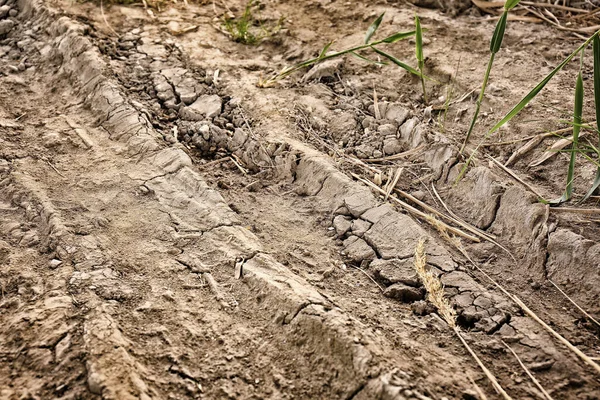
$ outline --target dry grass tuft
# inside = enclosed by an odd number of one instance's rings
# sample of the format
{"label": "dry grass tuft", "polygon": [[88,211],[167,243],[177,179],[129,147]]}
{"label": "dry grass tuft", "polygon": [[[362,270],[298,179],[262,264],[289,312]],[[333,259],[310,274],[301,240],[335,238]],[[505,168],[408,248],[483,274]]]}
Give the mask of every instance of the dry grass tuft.
{"label": "dry grass tuft", "polygon": [[506,400],[513,400],[504,390],[498,382],[492,372],[487,369],[480,358],[476,354],[463,337],[460,332],[459,328],[456,324],[456,313],[445,296],[443,286],[439,278],[426,268],[425,242],[424,239],[420,239],[415,250],[414,261],[414,267],[427,292],[427,298],[437,309],[439,314],[455,332],[461,342],[478,364],[497,392]]}
{"label": "dry grass tuft", "polygon": [[446,321],[448,325],[454,329],[456,326],[456,315],[455,311],[451,306],[444,294],[444,290],[441,282],[438,277],[426,268],[425,241],[424,239],[420,239],[415,250],[414,261],[414,267],[427,292],[427,298],[438,310],[439,315]]}

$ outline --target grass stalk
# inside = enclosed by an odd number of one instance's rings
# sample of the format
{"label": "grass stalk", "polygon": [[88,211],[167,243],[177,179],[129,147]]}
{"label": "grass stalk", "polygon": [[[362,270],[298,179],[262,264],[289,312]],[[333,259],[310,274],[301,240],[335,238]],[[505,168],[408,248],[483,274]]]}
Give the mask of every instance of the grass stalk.
{"label": "grass stalk", "polygon": [[560,71],[577,55],[589,44],[598,33],[591,36],[560,63],[527,94],[498,122],[489,130],[470,155],[458,176],[456,182],[460,181],[468,169],[469,166],[478,152],[479,149],[490,136],[511,120],[525,108],[539,93],[554,76]]}
{"label": "grass stalk", "polygon": [[513,400],[503,389],[495,377],[483,363],[461,334],[460,330],[456,323],[456,313],[445,296],[443,286],[439,278],[426,267],[425,241],[421,238],[417,244],[414,256],[414,267],[421,281],[427,292],[427,298],[437,309],[438,313],[458,337],[460,341],[477,363],[491,383],[495,390],[502,395],[505,400]]}
{"label": "grass stalk", "polygon": [[511,352],[525,372],[530,378],[541,392],[547,400],[553,400],[553,399],[550,395],[544,388],[539,381],[529,370],[525,365],[520,358],[516,353],[508,344],[503,341],[502,342],[507,349]]}
{"label": "grass stalk", "polygon": [[517,5],[520,0],[507,0],[504,6],[504,10],[496,25],[490,44],[490,55],[486,71],[484,75],[482,86],[476,103],[476,109],[463,143],[460,150],[460,154],[462,154],[467,144],[478,119],[481,106],[493,64],[495,56],[500,50],[506,27],[508,15],[509,11]]}
{"label": "grass stalk", "polygon": [[[596,118],[599,148],[600,148],[600,39],[597,32],[593,40],[593,68],[594,90],[594,99]],[[581,201],[582,202],[588,199],[597,189],[600,185],[600,166],[598,166],[596,172],[595,178],[591,187]],[[600,153],[597,153],[599,160],[600,158]]]}
{"label": "grass stalk", "polygon": [[379,27],[383,19],[385,13],[382,13],[369,27],[366,33],[364,43],[340,51],[327,53],[332,42],[327,43],[318,56],[285,68],[270,78],[265,80],[261,80],[258,84],[259,87],[268,87],[277,81],[286,77],[306,67],[348,54],[352,55],[372,63],[381,64],[381,63],[371,60],[357,53],[359,51],[369,49],[409,72],[421,78],[430,79],[423,75],[420,71],[404,63],[393,56],[374,46],[384,44],[392,44],[416,35],[416,31],[398,32],[380,40],[371,41],[371,39]]}
{"label": "grass stalk", "polygon": [[581,56],[580,69],[576,79],[575,93],[574,110],[573,138],[569,165],[568,167],[566,188],[564,194],[558,199],[549,202],[550,204],[557,205],[567,201],[572,197],[575,165],[578,148],[579,133],[581,129],[584,91],[582,75],[583,59],[584,53],[582,49]]}
{"label": "grass stalk", "polygon": [[424,62],[423,45],[422,34],[422,30],[419,17],[415,13],[415,49],[418,68],[421,74],[420,78],[422,86],[424,103],[426,104],[428,103],[424,76],[423,78]]}

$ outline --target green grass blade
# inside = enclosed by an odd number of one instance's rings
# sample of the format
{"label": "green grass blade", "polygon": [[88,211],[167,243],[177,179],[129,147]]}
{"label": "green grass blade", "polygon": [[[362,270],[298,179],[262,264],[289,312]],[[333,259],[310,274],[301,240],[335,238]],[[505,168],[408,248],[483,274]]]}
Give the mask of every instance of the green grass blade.
{"label": "green grass blade", "polygon": [[580,70],[577,77],[575,92],[574,119],[575,124],[573,126],[573,139],[570,159],[567,176],[567,183],[565,191],[561,198],[551,201],[550,204],[556,205],[569,200],[572,196],[575,165],[576,158],[578,151],[578,140],[582,115],[584,93],[582,75]]}
{"label": "green grass blade", "polygon": [[575,50],[556,67],[541,81],[516,105],[495,125],[488,131],[483,139],[471,154],[467,160],[461,171],[456,179],[456,182],[460,181],[466,172],[469,166],[482,144],[495,132],[517,115],[521,110],[526,107],[554,76],[557,73],[561,70],[580,52],[592,41],[596,34],[594,34],[589,38]]}
{"label": "green grass blade", "polygon": [[597,168],[596,175],[593,183],[592,186],[581,201],[582,202],[588,199],[596,190],[600,185],[600,166],[598,167]]}
{"label": "green grass blade", "polygon": [[318,57],[318,59],[322,59],[326,54],[328,50],[333,43],[333,41],[332,41],[328,43],[324,46],[324,47],[320,53]]}
{"label": "green grass blade", "polygon": [[497,23],[490,44],[490,51],[495,54],[499,51],[502,43],[505,31],[507,20],[508,15],[508,11],[504,11]]}
{"label": "green grass blade", "polygon": [[373,45],[381,43],[386,43],[390,44],[413,36],[416,34],[416,31],[410,31],[408,32],[398,32],[375,43],[372,43]]}
{"label": "green grass blade", "polygon": [[423,94],[423,99],[425,103],[428,103],[427,98],[425,82],[423,76],[422,76],[424,68],[423,40],[422,39],[422,30],[419,17],[415,13],[415,28],[416,34],[415,39],[415,52],[419,70],[421,74],[421,82]]}
{"label": "green grass blade", "polygon": [[490,130],[486,136],[486,138],[495,132],[517,115],[521,110],[526,107],[554,76],[557,73],[565,67],[572,59],[574,57],[590,43],[591,37],[579,47],[556,67],[541,81],[515,106]]}
{"label": "green grass blade", "polygon": [[509,11],[515,7],[521,1],[519,0],[507,0],[504,6],[505,11]]}
{"label": "green grass blade", "polygon": [[[597,131],[599,139],[599,147],[600,145],[600,39],[597,33],[593,38],[593,64],[594,68],[593,72],[594,84],[594,97]],[[588,199],[596,190],[600,185],[600,167],[597,168],[595,179],[592,186],[581,201],[582,202]],[[600,153],[598,153],[599,158],[600,160]]]}
{"label": "green grass blade", "polygon": [[385,12],[384,12],[370,25],[366,33],[365,40],[365,44],[369,42],[376,31],[379,27],[382,21],[385,14]]}
{"label": "green grass blade", "polygon": [[415,13],[415,30],[416,34],[415,37],[416,43],[415,47],[416,51],[416,58],[419,65],[419,69],[423,69],[424,59],[423,50],[422,31],[420,22],[419,18]]}
{"label": "green grass blade", "polygon": [[419,77],[426,77],[423,75],[417,70],[402,62],[396,58],[389,54],[385,52],[374,47],[371,48],[377,53],[391,61],[393,63],[411,73]]}
{"label": "green grass blade", "polygon": [[357,58],[358,58],[369,63],[377,65],[387,65],[387,63],[373,60],[370,59],[355,52],[351,52],[351,54]]}

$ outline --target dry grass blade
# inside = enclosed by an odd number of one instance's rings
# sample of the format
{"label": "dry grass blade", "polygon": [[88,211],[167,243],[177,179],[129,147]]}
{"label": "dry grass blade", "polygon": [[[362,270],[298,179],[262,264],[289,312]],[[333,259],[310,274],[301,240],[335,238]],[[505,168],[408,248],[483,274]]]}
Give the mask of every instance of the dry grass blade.
{"label": "dry grass blade", "polygon": [[520,178],[515,172],[508,168],[498,161],[493,157],[488,155],[488,158],[491,160],[500,168],[506,173],[516,180],[534,194],[540,199],[544,198],[538,191],[529,184]]}
{"label": "dry grass blade", "polygon": [[529,140],[529,141],[514,152],[505,163],[507,167],[515,163],[516,161],[535,148],[544,140],[545,135],[537,135]]}
{"label": "dry grass blade", "polygon": [[549,282],[562,294],[580,311],[590,320],[600,327],[600,322],[599,322],[595,319],[588,313],[582,308],[557,285],[551,280],[549,278]]}
{"label": "dry grass blade", "polygon": [[[534,167],[540,165],[560,152],[560,151],[573,142],[573,135],[568,138],[564,138],[559,140],[555,143],[547,150],[545,151],[539,159],[529,164],[529,167]],[[586,136],[587,132],[585,131],[579,134],[580,139]],[[568,128],[568,130],[572,130],[572,128]]]}
{"label": "dry grass blade", "polygon": [[427,299],[437,308],[437,312],[454,331],[462,343],[481,368],[498,393],[502,394],[505,400],[511,400],[511,397],[505,392],[492,373],[486,367],[462,336],[456,322],[456,313],[445,296],[443,285],[437,276],[426,268],[425,241],[421,238],[416,247],[414,257],[414,267],[421,281],[427,292]]}
{"label": "dry grass blade", "polygon": [[371,163],[379,163],[384,162],[395,161],[404,158],[410,157],[414,155],[419,153],[421,151],[427,146],[424,145],[420,145],[420,146],[402,153],[395,154],[390,156],[380,158],[366,159],[365,160]]}
{"label": "dry grass blade", "polygon": [[[468,239],[475,242],[480,242],[479,238],[468,234],[459,229],[455,228],[444,223],[421,211],[398,199],[394,197],[390,197],[390,200],[392,200],[398,204],[411,213],[420,217],[431,223],[431,219],[435,220],[440,224],[446,229],[454,234]],[[376,191],[385,196],[385,191],[372,182],[357,175],[353,173],[349,174],[354,177],[354,178],[364,183]]]}
{"label": "dry grass blade", "polygon": [[563,212],[581,214],[587,214],[585,215],[594,214],[600,214],[600,209],[596,208],[592,209],[586,208],[574,208],[560,207],[562,208],[551,207],[550,210],[554,212]]}
{"label": "dry grass blade", "polygon": [[576,354],[583,361],[594,369],[596,373],[600,374],[600,365],[594,362],[590,357],[586,355],[580,350],[572,344],[565,338],[548,325],[542,320],[532,311],[516,296],[512,294],[512,298],[518,306],[522,308],[525,313],[535,320],[550,333],[570,350]]}
{"label": "dry grass blade", "polygon": [[[435,195],[442,205],[446,210],[454,219],[453,221],[473,233],[477,235],[483,239],[497,246],[508,254],[515,263],[517,262],[513,254],[505,247],[496,241],[494,236],[482,231],[477,228],[470,225],[461,219],[454,213],[453,213],[445,203],[437,191],[434,185],[432,183],[432,188]],[[467,253],[463,253],[467,259],[468,257]]]}
{"label": "dry grass blade", "polygon": [[583,9],[565,6],[557,4],[548,3],[544,3],[525,1],[521,1],[520,4],[525,5],[536,7],[545,8],[551,8],[558,9],[563,11],[567,11],[575,13],[584,13],[582,14],[588,13],[588,11]]}
{"label": "dry grass blade", "polygon": [[395,187],[398,182],[403,170],[403,168],[397,168],[393,180],[390,180],[386,186],[385,191],[386,189],[386,193],[384,199],[386,201],[391,193],[395,188]]}
{"label": "dry grass blade", "polygon": [[372,281],[380,290],[382,292],[385,290],[377,281],[361,268],[357,266],[350,266],[353,268],[359,271]]}
{"label": "dry grass blade", "polygon": [[553,400],[552,398],[537,379],[535,377],[524,364],[520,358],[512,348],[507,344],[503,341],[502,342],[514,356],[515,357],[522,368],[538,388],[543,394],[546,399],[549,400]]}
{"label": "dry grass blade", "polygon": [[586,355],[546,323],[535,313],[524,304],[517,296],[512,294],[490,276],[472,260],[470,260],[472,265],[487,279],[515,303],[530,317],[538,323],[547,331],[564,345],[571,351],[577,355],[580,359],[593,368],[596,372],[600,374],[600,365],[596,364],[590,357]]}
{"label": "dry grass blade", "polygon": [[[399,189],[395,189],[395,192],[399,194],[405,198],[418,205],[427,211],[438,216],[456,224],[476,235],[483,239],[492,243],[505,250],[508,254],[512,256],[509,251],[499,244],[489,235],[483,232],[458,218],[454,215],[450,216],[444,214],[420,200],[409,194]],[[439,196],[437,194],[438,200],[443,204],[447,211],[449,211]]]}
{"label": "dry grass blade", "polygon": [[497,381],[492,373],[485,366],[481,360],[471,348],[461,334],[458,328],[455,325],[454,330],[456,334],[459,338],[462,343],[467,349],[471,355],[476,361],[486,376],[490,381],[497,392],[506,400],[512,400],[512,398],[508,395]]}
{"label": "dry grass blade", "polygon": [[479,386],[473,379],[469,374],[468,378],[474,387],[476,392],[480,399],[481,400],[487,400],[487,397]]}

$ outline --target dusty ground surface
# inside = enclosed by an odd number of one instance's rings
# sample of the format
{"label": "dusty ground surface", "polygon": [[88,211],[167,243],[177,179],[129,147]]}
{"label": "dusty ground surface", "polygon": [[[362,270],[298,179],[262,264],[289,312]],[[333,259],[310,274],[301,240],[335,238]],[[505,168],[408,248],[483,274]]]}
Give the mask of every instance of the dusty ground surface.
{"label": "dusty ground surface", "polygon": [[[221,18],[227,11],[239,15],[245,4],[170,5],[151,16],[140,7],[104,6],[104,17],[97,5],[25,0],[6,3],[0,56],[0,399],[82,398],[131,399],[237,398],[456,399],[496,398],[497,394],[467,350],[431,305],[412,265],[417,241],[425,239],[429,268],[441,279],[464,337],[514,400],[544,398],[505,346],[510,345],[554,399],[600,399],[600,375],[555,339],[471,264],[477,265],[589,357],[600,358],[600,328],[582,315],[550,282],[554,282],[597,319],[600,294],[598,227],[594,216],[553,211],[487,159],[485,153],[504,163],[524,142],[487,146],[463,182],[452,185],[462,163],[457,151],[474,108],[474,95],[484,70],[493,22],[473,11],[458,17],[397,2],[267,1],[259,11],[265,25],[284,21],[281,30],[255,47],[233,42],[222,30]],[[580,41],[542,24],[511,22],[493,73],[475,141]],[[336,50],[362,41],[367,25],[384,10],[387,17],[378,36],[411,29],[415,10],[426,28],[426,73],[440,82],[428,84],[433,111],[422,100],[419,82],[391,66],[379,67],[350,58],[287,79],[270,88],[257,88],[258,79],[313,55],[332,39]],[[403,168],[397,187],[446,214],[442,201],[463,220],[494,237],[498,244],[461,240],[471,262],[422,218],[418,219],[357,181],[351,173],[373,181],[378,170],[384,178]],[[503,143],[563,126],[557,121],[570,113],[575,64],[549,85],[542,98],[491,141]],[[546,198],[558,197],[564,187],[565,162],[562,153],[536,167],[530,166],[555,139],[550,138],[509,166]],[[575,186],[578,196],[586,191],[596,168],[581,158]],[[414,50],[408,40],[391,46],[395,55],[413,65]],[[439,113],[451,76],[455,93],[444,123]],[[585,110],[593,117],[593,102],[587,101]],[[410,151],[394,160],[376,160]]]}

